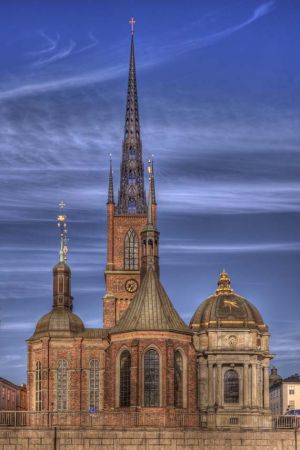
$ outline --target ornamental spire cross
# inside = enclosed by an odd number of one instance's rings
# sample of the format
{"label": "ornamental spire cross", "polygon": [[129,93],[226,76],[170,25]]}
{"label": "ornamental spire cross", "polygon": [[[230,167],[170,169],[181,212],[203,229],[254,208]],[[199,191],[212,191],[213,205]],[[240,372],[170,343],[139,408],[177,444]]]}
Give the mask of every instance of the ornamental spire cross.
{"label": "ornamental spire cross", "polygon": [[129,21],[129,23],[131,27],[131,35],[135,34],[134,33],[134,27],[136,23],[135,19],[132,17]]}

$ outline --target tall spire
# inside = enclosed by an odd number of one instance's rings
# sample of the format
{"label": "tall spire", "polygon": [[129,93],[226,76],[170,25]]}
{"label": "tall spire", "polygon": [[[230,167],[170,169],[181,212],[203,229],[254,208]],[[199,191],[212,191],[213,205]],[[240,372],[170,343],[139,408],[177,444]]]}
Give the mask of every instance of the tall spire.
{"label": "tall spire", "polygon": [[121,168],[120,186],[117,210],[117,214],[146,214],[146,203],[144,187],[144,170],[142,156],[142,144],[140,134],[140,126],[138,102],[136,74],[135,62],[133,24],[135,24],[133,17],[130,21],[131,27],[131,43],[129,69],[127,98],[126,105],[125,122],[122,157]]}
{"label": "tall spire", "polygon": [[110,165],[109,176],[108,191],[108,195],[107,204],[114,204],[114,192],[113,179],[112,162],[112,158],[110,154]]}

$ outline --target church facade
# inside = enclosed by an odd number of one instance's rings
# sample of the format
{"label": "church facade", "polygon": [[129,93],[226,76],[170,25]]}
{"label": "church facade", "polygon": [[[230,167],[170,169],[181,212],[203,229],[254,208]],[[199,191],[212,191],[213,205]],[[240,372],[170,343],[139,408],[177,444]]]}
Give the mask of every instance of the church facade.
{"label": "church facade", "polygon": [[[134,37],[132,32],[128,84],[119,192],[115,203],[112,163],[110,164],[107,205],[107,259],[105,271],[106,292],[103,298],[103,328],[86,328],[80,318],[72,311],[77,309],[71,293],[71,269],[67,263],[64,248],[64,230],[61,236],[61,248],[59,261],[53,269],[53,308],[39,320],[33,334],[28,340],[28,409],[38,417],[52,412],[59,424],[78,425],[84,416],[92,416],[96,423],[111,426],[195,426],[213,428],[221,427],[266,428],[271,426],[269,403],[269,335],[268,328],[257,309],[247,300],[233,291],[227,272],[221,273],[214,293],[198,307],[189,325],[184,322],[175,309],[160,280],[159,265],[159,233],[156,220],[157,210],[153,161],[148,164],[148,198],[144,186],[144,168],[138,102],[134,48]],[[58,219],[64,227],[65,217],[62,212]]]}

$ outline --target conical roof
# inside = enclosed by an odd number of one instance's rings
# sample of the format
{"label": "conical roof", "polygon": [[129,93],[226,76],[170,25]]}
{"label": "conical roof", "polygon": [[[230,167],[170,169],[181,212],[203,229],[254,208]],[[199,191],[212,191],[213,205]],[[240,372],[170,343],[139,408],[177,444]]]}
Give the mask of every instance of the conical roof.
{"label": "conical roof", "polygon": [[172,304],[159,279],[157,274],[151,266],[147,272],[138,291],[130,305],[116,325],[110,330],[110,334],[114,334],[131,331],[173,331],[186,334],[192,334],[192,332],[180,317]]}

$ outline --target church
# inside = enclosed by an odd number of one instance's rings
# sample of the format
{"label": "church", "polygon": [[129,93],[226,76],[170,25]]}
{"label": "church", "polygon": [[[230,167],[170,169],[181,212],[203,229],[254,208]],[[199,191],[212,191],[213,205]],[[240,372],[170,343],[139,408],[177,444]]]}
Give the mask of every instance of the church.
{"label": "church", "polygon": [[104,273],[106,290],[103,300],[103,328],[87,328],[76,312],[76,301],[71,294],[71,269],[67,262],[67,228],[63,202],[58,220],[61,231],[61,242],[58,261],[53,270],[53,308],[39,320],[33,334],[28,340],[28,410],[34,412],[35,422],[53,412],[51,425],[81,425],[83,420],[92,420],[93,424],[113,427],[118,426],[195,427],[213,429],[220,427],[250,429],[271,427],[271,417],[269,405],[269,363],[272,356],[269,351],[269,328],[254,305],[233,290],[229,276],[224,270],[220,275],[216,274],[216,285],[212,287],[212,294],[198,306],[189,324],[185,323],[175,309],[160,280],[159,235],[153,161],[149,161],[145,181],[139,111],[134,46],[134,34],[132,28],[124,134],[119,189],[116,199],[111,160],[108,177],[107,214],[107,259]]}

